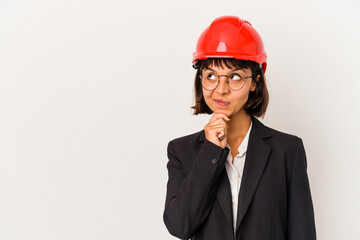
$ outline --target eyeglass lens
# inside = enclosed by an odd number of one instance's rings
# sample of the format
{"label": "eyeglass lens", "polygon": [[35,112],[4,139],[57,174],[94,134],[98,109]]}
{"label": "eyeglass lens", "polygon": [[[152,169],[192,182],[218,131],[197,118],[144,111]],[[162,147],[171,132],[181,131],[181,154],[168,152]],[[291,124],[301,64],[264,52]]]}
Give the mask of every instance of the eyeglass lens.
{"label": "eyeglass lens", "polygon": [[[202,77],[202,83],[203,87],[209,90],[212,90],[216,88],[219,82],[219,77],[217,74],[213,73],[204,73]],[[245,78],[240,75],[241,74],[235,73],[231,73],[227,78],[228,81],[227,82],[230,89],[234,90],[238,90],[242,88],[245,82]]]}

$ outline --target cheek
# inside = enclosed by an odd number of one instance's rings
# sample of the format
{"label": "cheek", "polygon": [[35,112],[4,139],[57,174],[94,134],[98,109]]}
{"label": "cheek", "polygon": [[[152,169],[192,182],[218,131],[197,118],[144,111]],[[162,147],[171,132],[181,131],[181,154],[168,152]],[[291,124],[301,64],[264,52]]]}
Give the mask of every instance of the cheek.
{"label": "cheek", "polygon": [[241,105],[245,104],[248,99],[249,95],[250,94],[245,92],[243,93],[242,93],[238,95],[237,95],[233,98],[235,103],[237,104],[241,104]]}
{"label": "cheek", "polygon": [[209,94],[208,94],[203,91],[204,92],[202,92],[205,103],[209,106]]}
{"label": "cheek", "polygon": [[211,93],[207,91],[204,91],[203,89],[202,93],[205,100],[208,101],[209,98],[211,98]]}

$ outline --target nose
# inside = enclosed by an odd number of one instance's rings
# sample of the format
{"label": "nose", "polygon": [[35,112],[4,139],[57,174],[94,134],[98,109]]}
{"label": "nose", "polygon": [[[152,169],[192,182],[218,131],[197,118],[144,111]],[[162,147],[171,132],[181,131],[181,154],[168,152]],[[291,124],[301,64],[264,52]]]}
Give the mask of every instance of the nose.
{"label": "nose", "polygon": [[217,93],[221,94],[226,93],[230,92],[229,91],[229,87],[227,83],[227,79],[224,75],[224,77],[220,77],[219,75],[219,82],[217,87],[216,88]]}

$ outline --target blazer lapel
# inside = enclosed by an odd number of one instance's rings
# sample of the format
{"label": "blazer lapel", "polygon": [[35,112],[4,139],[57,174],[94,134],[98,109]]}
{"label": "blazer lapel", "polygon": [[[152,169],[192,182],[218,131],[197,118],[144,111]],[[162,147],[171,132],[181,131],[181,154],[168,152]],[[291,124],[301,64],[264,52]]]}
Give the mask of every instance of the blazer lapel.
{"label": "blazer lapel", "polygon": [[233,226],[233,216],[232,201],[232,197],[231,193],[230,184],[227,173],[227,172],[224,166],[224,170],[223,170],[219,180],[219,185],[217,193],[217,198],[222,209],[230,225]]}
{"label": "blazer lapel", "polygon": [[238,200],[238,206],[236,226],[236,230],[238,230],[240,224],[250,204],[252,199],[260,180],[264,170],[269,157],[271,151],[271,147],[265,143],[264,139],[272,136],[267,129],[259,120],[252,116],[253,124],[249,137],[249,141],[246,155],[245,162],[241,184],[240,189]]}

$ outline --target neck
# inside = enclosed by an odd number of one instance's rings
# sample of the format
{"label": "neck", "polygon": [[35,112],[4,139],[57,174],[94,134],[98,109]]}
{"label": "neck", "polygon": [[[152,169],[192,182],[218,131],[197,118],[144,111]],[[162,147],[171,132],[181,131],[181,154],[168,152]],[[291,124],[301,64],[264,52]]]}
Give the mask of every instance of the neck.
{"label": "neck", "polygon": [[228,142],[232,142],[236,140],[237,139],[245,137],[246,134],[250,127],[251,123],[251,118],[245,111],[241,110],[241,111],[235,114],[230,116],[231,120],[227,123],[228,125],[228,137],[227,135]]}

